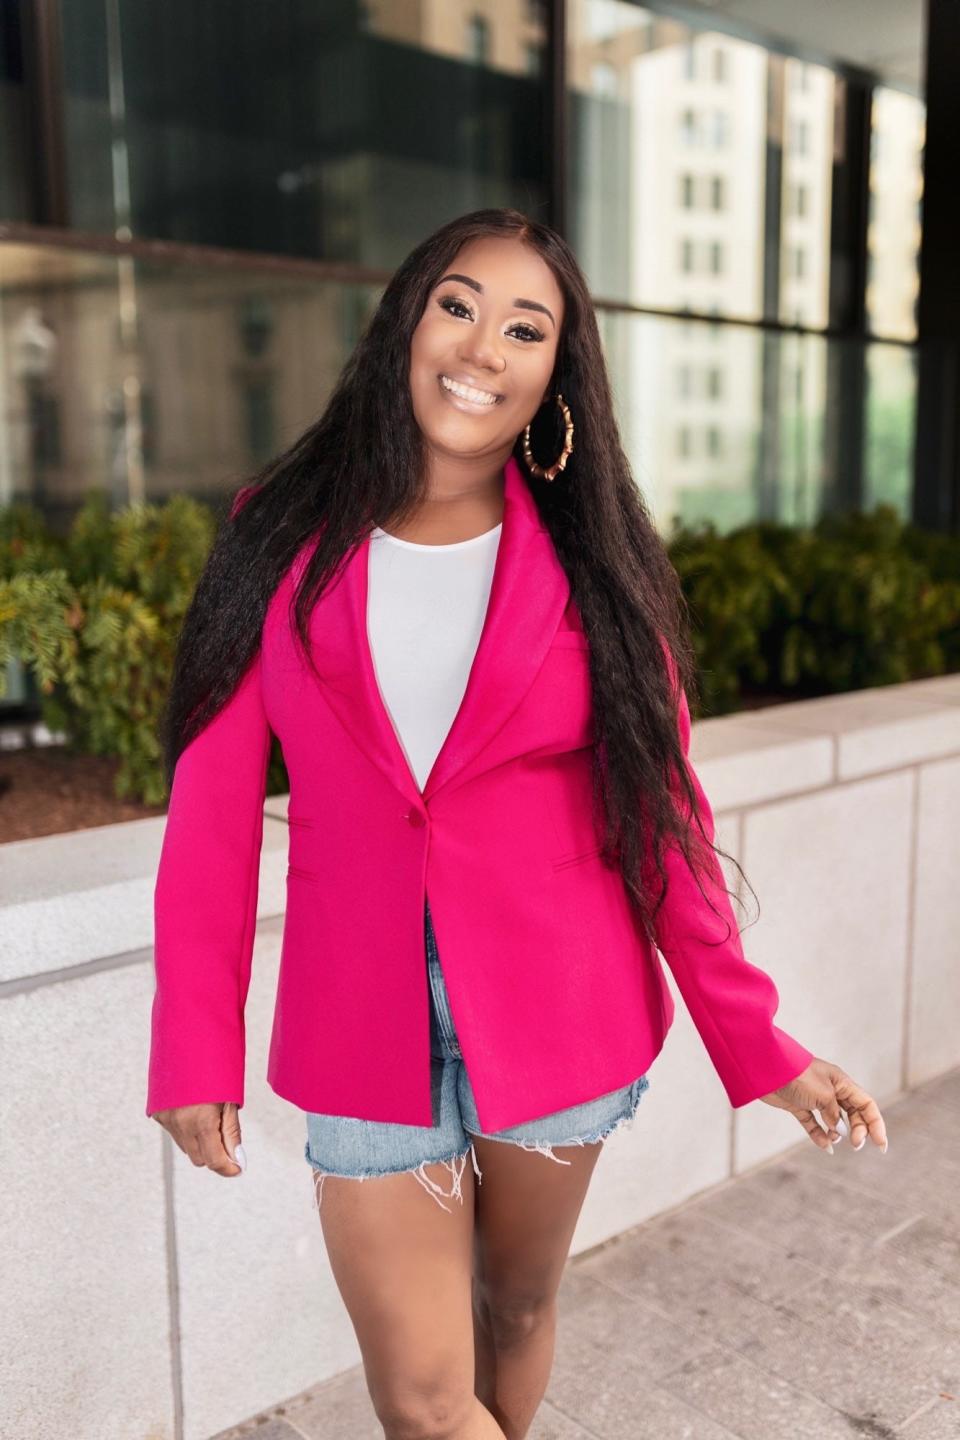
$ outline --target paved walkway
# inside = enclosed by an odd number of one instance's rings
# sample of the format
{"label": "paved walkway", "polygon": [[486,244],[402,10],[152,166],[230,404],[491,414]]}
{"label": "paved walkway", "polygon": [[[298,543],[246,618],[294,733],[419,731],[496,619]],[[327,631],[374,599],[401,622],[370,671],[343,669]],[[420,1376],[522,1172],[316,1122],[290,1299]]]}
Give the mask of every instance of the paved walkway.
{"label": "paved walkway", "polygon": [[[854,1154],[845,1139],[828,1158],[806,1141],[786,1156],[664,1214],[569,1262],[561,1290],[557,1351],[549,1388],[529,1434],[530,1440],[890,1440],[959,1440],[960,1417],[960,1068],[884,1109],[890,1145],[884,1156],[870,1144]],[[221,1436],[216,1440],[383,1440],[359,1367]]]}

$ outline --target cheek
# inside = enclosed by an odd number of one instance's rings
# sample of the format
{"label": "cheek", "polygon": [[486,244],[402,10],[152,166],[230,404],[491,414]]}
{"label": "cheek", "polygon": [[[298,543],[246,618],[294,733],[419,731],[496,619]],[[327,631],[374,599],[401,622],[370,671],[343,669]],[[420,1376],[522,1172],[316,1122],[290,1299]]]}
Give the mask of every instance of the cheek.
{"label": "cheek", "polygon": [[422,319],[411,336],[411,364],[425,363],[435,356],[439,347],[439,334],[437,324],[429,319]]}

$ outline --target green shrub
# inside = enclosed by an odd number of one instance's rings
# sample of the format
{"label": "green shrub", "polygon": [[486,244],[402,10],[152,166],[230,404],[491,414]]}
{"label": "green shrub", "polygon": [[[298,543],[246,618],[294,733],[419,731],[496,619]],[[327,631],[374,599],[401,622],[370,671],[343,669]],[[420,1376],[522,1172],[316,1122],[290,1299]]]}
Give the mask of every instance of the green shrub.
{"label": "green shrub", "polygon": [[[752,695],[786,699],[885,685],[960,669],[960,537],[932,534],[902,522],[891,506],[880,506],[871,514],[826,517],[809,530],[760,521],[721,536],[711,524],[674,530],[667,543],[688,603],[699,665],[702,713],[715,714],[736,710]],[[45,724],[68,735],[73,750],[118,758],[116,793],[157,805],[166,802],[156,728],[167,693],[176,639],[219,522],[213,509],[185,496],[112,510],[105,491],[91,491],[64,538],[51,535],[40,512],[19,502],[0,511],[0,694],[7,662],[15,656],[36,676]],[[273,741],[267,784],[270,794],[289,788],[279,742]]]}
{"label": "green shrub", "polygon": [[668,544],[690,608],[701,671],[702,709],[714,714],[736,709],[751,691],[771,693],[784,700],[861,689],[934,676],[960,669],[960,537],[929,533],[903,522],[892,506],[880,505],[872,513],[827,516],[805,531],[762,521],[720,537],[712,526],[674,531]]}
{"label": "green shrub", "polygon": [[[40,691],[43,721],[53,730],[65,732],[74,751],[117,757],[116,794],[159,805],[167,800],[159,751],[158,724],[169,684],[176,639],[216,530],[216,516],[210,508],[180,494],[163,504],[136,504],[112,512],[104,491],[91,491],[63,540],[48,535],[38,512],[20,504],[9,508],[0,519],[0,668],[14,655],[35,673]],[[278,745],[274,746],[268,783],[272,792],[284,790],[286,778]]]}

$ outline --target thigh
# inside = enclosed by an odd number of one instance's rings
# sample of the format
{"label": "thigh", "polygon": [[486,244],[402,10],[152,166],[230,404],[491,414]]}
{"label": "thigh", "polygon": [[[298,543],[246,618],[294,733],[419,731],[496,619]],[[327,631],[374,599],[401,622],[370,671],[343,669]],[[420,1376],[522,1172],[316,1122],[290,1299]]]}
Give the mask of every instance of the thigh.
{"label": "thigh", "polygon": [[569,1163],[555,1164],[545,1155],[476,1135],[472,1138],[482,1178],[475,1192],[474,1265],[477,1300],[503,1319],[514,1315],[521,1320],[553,1302],[559,1288],[576,1225],[601,1148],[600,1143],[553,1147],[556,1158]]}
{"label": "thigh", "polygon": [[[385,1425],[391,1418],[468,1412],[473,1402],[474,1370],[472,1295],[472,1236],[474,1221],[474,1173],[467,1159],[461,1188],[462,1202],[445,1211],[432,1204],[409,1173],[386,1174],[362,1181],[327,1175],[320,1217],[333,1275],[354,1328],[362,1354],[367,1388],[378,1416]],[[436,1183],[449,1182],[449,1171],[437,1163],[423,1168]]]}
{"label": "thigh", "polygon": [[472,1138],[480,1179],[476,1198],[475,1267],[478,1298],[492,1311],[508,1319],[513,1312],[522,1318],[555,1298],[583,1203],[604,1141],[623,1127],[630,1127],[650,1081],[642,1074],[632,1084],[591,1101],[485,1136],[481,1133],[469,1077],[464,1069],[459,1074],[459,1101],[465,1132]]}

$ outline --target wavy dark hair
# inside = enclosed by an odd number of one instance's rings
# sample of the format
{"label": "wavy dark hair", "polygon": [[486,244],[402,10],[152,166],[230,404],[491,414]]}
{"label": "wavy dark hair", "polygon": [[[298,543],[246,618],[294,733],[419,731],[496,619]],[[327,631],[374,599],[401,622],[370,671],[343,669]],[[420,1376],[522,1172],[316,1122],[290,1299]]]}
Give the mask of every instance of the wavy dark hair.
{"label": "wavy dark hair", "polygon": [[[185,747],[227,702],[257,652],[267,608],[281,579],[306,542],[320,536],[294,590],[295,629],[310,664],[309,612],[373,524],[388,528],[415,512],[425,493],[424,441],[413,411],[408,379],[411,340],[430,293],[465,244],[481,237],[513,238],[536,251],[552,270],[564,296],[565,310],[549,394],[561,391],[575,419],[575,447],[565,469],[550,483],[528,475],[519,435],[514,451],[566,574],[589,641],[594,725],[594,799],[603,823],[605,857],[619,865],[633,905],[652,940],[654,917],[667,890],[663,846],[675,842],[699,882],[702,867],[725,889],[704,828],[677,734],[677,694],[660,640],[668,644],[689,703],[697,703],[697,680],[685,596],[622,448],[597,321],[585,277],[569,245],[555,230],[510,208],[487,208],[456,217],[421,242],[395,271],[319,417],[292,445],[246,481],[213,544],[182,625],[160,737],[167,784]],[[559,408],[552,402],[540,408],[531,425],[531,447],[549,463],[562,444]]]}

